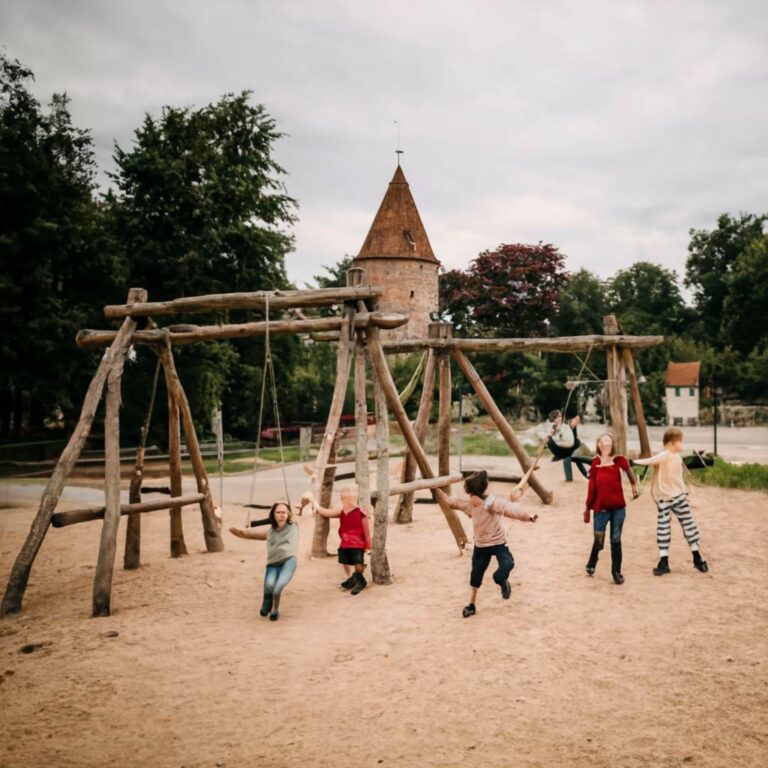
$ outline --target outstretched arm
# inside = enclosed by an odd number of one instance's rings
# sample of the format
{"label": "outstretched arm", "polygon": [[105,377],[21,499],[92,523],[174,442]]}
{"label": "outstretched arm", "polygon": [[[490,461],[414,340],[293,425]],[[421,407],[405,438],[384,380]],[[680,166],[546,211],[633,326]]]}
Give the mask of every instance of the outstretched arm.
{"label": "outstretched arm", "polygon": [[432,490],[436,500],[440,503],[446,504],[453,509],[462,511],[469,517],[471,517],[470,511],[470,505],[468,501],[449,496],[441,489],[437,488]]}
{"label": "outstretched arm", "polygon": [[266,540],[267,536],[267,530],[259,530],[251,528],[244,528],[230,527],[229,532],[238,537],[243,539],[260,540]]}
{"label": "outstretched arm", "polygon": [[648,458],[642,459],[634,459],[631,463],[642,466],[653,466],[662,463],[669,453],[666,449],[660,453]]}
{"label": "outstretched arm", "polygon": [[625,472],[630,482],[632,489],[632,495],[633,499],[637,499],[639,495],[637,483],[637,478],[631,467],[629,461],[623,456],[621,457],[617,457],[617,462],[621,470]]}

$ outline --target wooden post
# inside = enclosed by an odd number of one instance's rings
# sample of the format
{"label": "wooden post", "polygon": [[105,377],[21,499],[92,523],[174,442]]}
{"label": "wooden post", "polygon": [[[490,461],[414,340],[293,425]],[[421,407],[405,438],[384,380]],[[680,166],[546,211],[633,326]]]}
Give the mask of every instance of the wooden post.
{"label": "wooden post", "polygon": [[[369,329],[367,332],[368,346],[374,371],[385,395],[389,406],[392,410],[407,444],[415,459],[423,478],[428,479],[435,477],[422,446],[417,439],[403,407],[399,400],[398,392],[390,373],[379,338],[379,329]],[[436,498],[453,534],[461,555],[467,542],[466,534],[454,510],[442,500]]]}
{"label": "wooden post", "polygon": [[191,413],[187,399],[175,367],[170,343],[166,338],[166,344],[160,347],[159,352],[164,369],[169,390],[177,404],[185,434],[187,447],[196,481],[198,492],[204,494],[204,499],[200,504],[206,547],[208,552],[216,552],[223,551],[224,546],[220,531],[215,519],[213,500],[211,494],[207,475],[201,453]]}
{"label": "wooden post", "polygon": [[[115,359],[124,358],[130,345],[131,336],[135,328],[135,322],[126,317],[113,343],[105,353],[89,386],[83,404],[78,422],[67,444],[58,460],[42,495],[38,511],[31,525],[30,530],[13,566],[0,609],[0,616],[19,612],[34,561],[50,524],[51,519],[65,483],[77,461],[90,431],[108,374]],[[134,288],[129,291],[128,304],[146,301],[147,294],[144,289]]]}
{"label": "wooden post", "polygon": [[[611,425],[614,437],[614,444],[616,453],[626,456],[628,411],[626,388],[626,373],[621,348],[617,345],[612,345],[606,350],[607,360],[607,380]],[[617,335],[621,334],[621,328],[615,315],[608,315],[603,318],[605,335]]]}
{"label": "wooden post", "polygon": [[[438,430],[438,474],[444,476],[450,474],[451,413],[452,397],[450,359],[447,352],[440,349],[437,353],[438,379],[439,383]],[[452,325],[448,323],[434,323],[429,325],[429,337],[452,338]],[[450,495],[452,489],[448,488],[444,491]]]}
{"label": "wooden post", "polygon": [[371,572],[374,583],[384,585],[392,582],[386,550],[387,531],[389,507],[389,432],[387,402],[379,381],[374,379],[374,396],[376,421],[377,473],[378,495],[375,503],[372,550],[371,555]]}
{"label": "wooden post", "polygon": [[[329,456],[329,461],[323,474],[322,481],[320,486],[319,501],[320,506],[327,508],[331,507],[334,483],[336,476],[337,468],[335,464],[336,456],[340,442],[341,433],[337,432],[331,445]],[[330,520],[316,514],[314,529],[312,552],[311,550],[310,558],[323,558],[333,556],[327,549],[327,540],[330,530]],[[324,547],[321,551],[318,546]]]}
{"label": "wooden post", "polygon": [[[434,392],[436,363],[434,351],[429,349],[424,371],[423,386],[417,414],[414,424],[414,433],[421,446],[425,446]],[[403,524],[413,522],[413,506],[414,496],[413,492],[406,492],[399,498],[394,517],[395,522]],[[406,483],[415,480],[416,474],[416,463],[412,453],[407,451],[404,462],[401,478],[401,482]]]}
{"label": "wooden post", "polygon": [[646,423],[638,380],[636,374],[632,350],[629,348],[623,348],[622,353],[623,361],[628,374],[630,383],[634,410],[637,423],[640,445],[640,458],[646,458],[651,456],[650,442]]}
{"label": "wooden post", "polygon": [[[168,435],[170,486],[172,496],[181,496],[183,487],[182,478],[182,470],[180,424],[179,408],[173,395],[170,385],[168,385]],[[177,508],[172,508],[169,513],[170,527],[170,553],[172,558],[178,558],[188,553],[184,537],[182,512]]]}
{"label": "wooden post", "polygon": [[[351,367],[350,344],[351,330],[354,311],[354,307],[346,306],[345,311],[345,316],[341,331],[337,354],[337,363],[336,378],[326,428],[318,455],[315,464],[315,486],[325,476],[332,445],[334,444],[343,408]],[[317,514],[315,521],[311,556],[319,558],[328,556],[327,547],[327,540],[329,529],[329,524],[327,519]],[[321,506],[328,506],[321,501]]]}
{"label": "wooden post", "polygon": [[[471,363],[460,349],[452,349],[452,355],[458,364],[477,395],[481,403],[492,419],[519,462],[524,472],[528,470],[532,463],[530,458],[515,434],[510,424],[506,420]],[[530,486],[537,494],[544,504],[552,503],[553,493],[544,489],[538,479],[532,474],[529,482]]]}
{"label": "wooden post", "polygon": [[366,388],[365,340],[362,334],[358,332],[355,344],[355,374],[354,378],[355,398],[355,434],[356,438],[355,461],[355,478],[358,488],[358,505],[369,514],[371,510],[369,467],[368,440],[368,418]]}

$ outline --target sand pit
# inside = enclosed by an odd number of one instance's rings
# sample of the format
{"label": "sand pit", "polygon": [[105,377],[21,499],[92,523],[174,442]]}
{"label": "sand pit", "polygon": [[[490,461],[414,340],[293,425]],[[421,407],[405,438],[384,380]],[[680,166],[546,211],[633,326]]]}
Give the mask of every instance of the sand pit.
{"label": "sand pit", "polygon": [[[505,603],[488,577],[480,593],[477,616],[463,620],[470,558],[459,557],[438,507],[417,505],[413,525],[390,527],[388,546],[395,584],[371,587],[356,597],[340,591],[341,569],[334,561],[308,560],[313,519],[300,518],[302,558],[295,578],[284,595],[280,621],[272,623],[257,615],[266,548],[225,534],[226,553],[205,555],[198,513],[187,512],[185,528],[190,557],[169,560],[167,513],[154,513],[143,517],[143,569],[115,572],[112,618],[88,618],[100,523],[91,523],[50,531],[33,570],[22,614],[0,621],[0,767],[43,766],[187,766],[591,766],[764,766],[768,758],[768,547],[768,506],[766,494],[697,487],[693,500],[710,574],[693,570],[679,527],[673,529],[670,576],[653,577],[655,510],[648,491],[630,506],[624,536],[624,586],[614,586],[605,555],[593,579],[583,573],[592,535],[581,519],[585,481],[564,484],[559,465],[545,464],[540,478],[556,491],[556,504],[544,508],[531,493],[525,500],[541,512],[538,524],[509,523],[509,542],[516,559],[511,600]],[[0,509],[0,578],[3,586],[35,510],[32,505]],[[242,512],[232,510],[227,524],[240,524]]]}

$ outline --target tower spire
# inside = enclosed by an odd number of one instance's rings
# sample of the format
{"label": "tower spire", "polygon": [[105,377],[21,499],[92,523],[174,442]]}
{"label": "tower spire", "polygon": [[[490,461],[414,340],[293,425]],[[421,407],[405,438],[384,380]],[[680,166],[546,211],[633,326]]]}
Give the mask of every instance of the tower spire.
{"label": "tower spire", "polygon": [[396,126],[397,146],[395,152],[397,156],[397,165],[400,166],[400,156],[405,152],[400,149],[400,134],[399,121],[395,120],[394,125]]}

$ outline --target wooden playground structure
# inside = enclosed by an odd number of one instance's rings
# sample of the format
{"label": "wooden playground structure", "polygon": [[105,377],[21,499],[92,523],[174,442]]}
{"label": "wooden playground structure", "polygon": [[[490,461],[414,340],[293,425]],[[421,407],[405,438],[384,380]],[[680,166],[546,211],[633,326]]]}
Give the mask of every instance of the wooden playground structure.
{"label": "wooden playground structure", "polygon": [[[123,320],[118,331],[82,330],[76,338],[79,346],[107,347],[86,393],[78,422],[47,483],[29,533],[14,563],[0,608],[0,617],[20,611],[32,566],[49,528],[103,518],[92,600],[92,616],[110,616],[111,593],[120,517],[127,516],[124,568],[140,566],[141,514],[166,509],[170,511],[170,553],[173,558],[186,554],[181,514],[184,507],[199,506],[207,552],[223,551],[224,546],[190,408],[174,363],[173,346],[201,341],[281,334],[312,334],[312,338],[337,343],[336,378],[325,430],[312,475],[321,506],[329,506],[335,477],[337,436],[349,379],[354,369],[355,417],[355,477],[360,507],[373,510],[372,575],[377,584],[391,582],[386,550],[389,496],[400,495],[394,518],[398,522],[410,522],[415,491],[448,487],[462,478],[450,472],[451,404],[451,358],[455,361],[525,473],[531,466],[531,459],[465,353],[475,351],[606,352],[611,421],[617,452],[626,453],[628,410],[626,386],[630,387],[643,455],[651,455],[632,350],[657,346],[663,336],[624,336],[614,316],[606,317],[603,335],[545,338],[453,338],[451,323],[431,323],[427,338],[386,342],[380,333],[407,324],[408,315],[377,310],[380,287],[364,284],[365,274],[361,268],[349,269],[346,288],[220,294],[149,303],[145,289],[131,288],[125,305],[105,306],[105,317]],[[144,441],[138,448],[128,504],[121,504],[120,439],[119,415],[124,364],[131,345],[148,345],[157,356],[164,375],[168,399],[170,498],[141,502]],[[85,445],[105,389],[105,506],[55,513],[62,491]],[[421,395],[416,418],[412,424],[400,400],[386,355],[418,351],[426,352]],[[239,309],[265,311],[266,321],[221,325],[156,326],[153,318],[180,313],[188,314]],[[400,484],[389,484],[389,411],[403,434],[407,449]],[[375,425],[377,489],[371,489],[367,431],[369,396],[365,380],[369,366],[372,373]],[[438,471],[433,472],[424,448],[436,381],[438,390]],[[181,428],[184,432],[198,493],[182,495]],[[454,510],[436,497],[461,554],[467,543],[465,531]],[[314,557],[327,557],[328,519],[317,516],[311,552]],[[304,319],[301,309],[342,306],[340,316]],[[533,474],[529,484],[545,505],[551,503],[553,496]],[[270,320],[270,313],[292,310],[300,318]]]}

